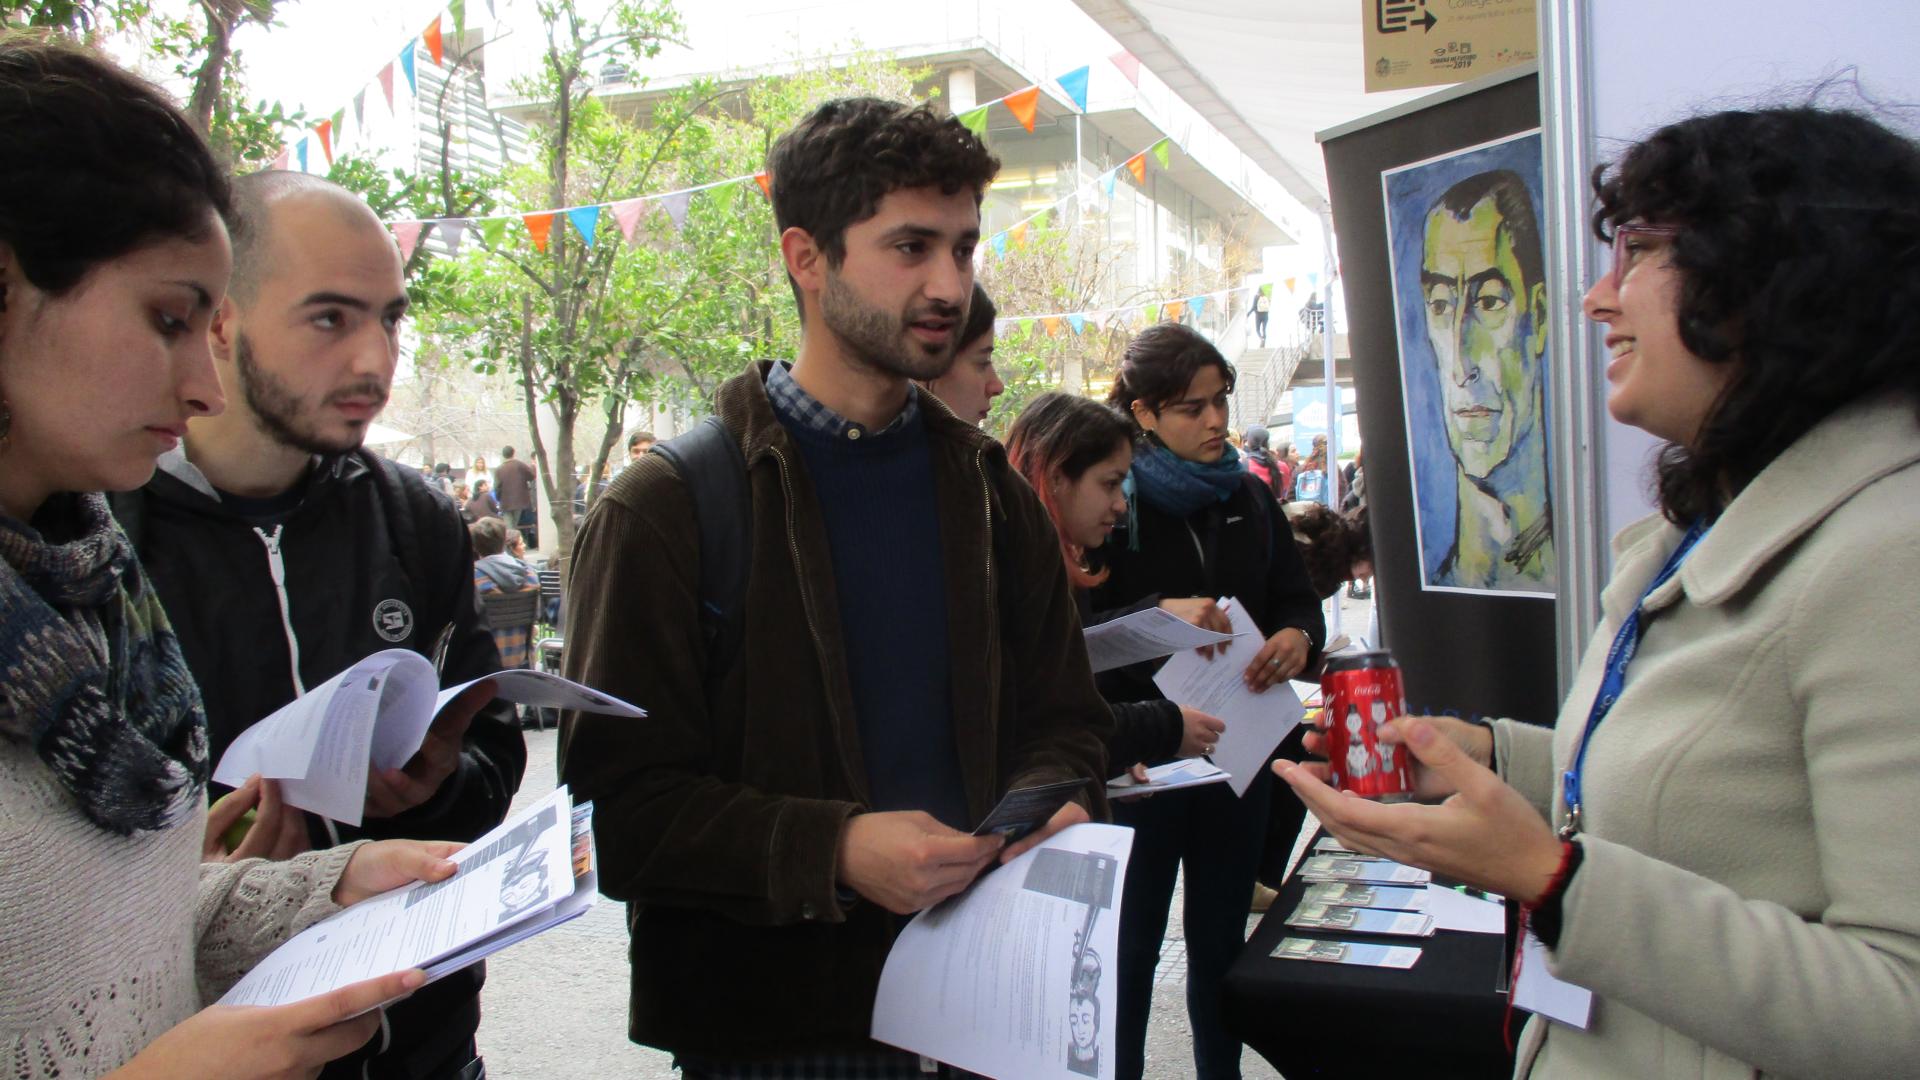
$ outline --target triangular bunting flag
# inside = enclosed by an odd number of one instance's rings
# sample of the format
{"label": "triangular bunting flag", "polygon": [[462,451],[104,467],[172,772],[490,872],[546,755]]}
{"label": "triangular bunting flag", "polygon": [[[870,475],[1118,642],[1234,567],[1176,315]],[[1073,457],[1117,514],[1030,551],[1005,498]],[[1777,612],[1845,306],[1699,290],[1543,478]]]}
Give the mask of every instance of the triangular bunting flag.
{"label": "triangular bunting flag", "polygon": [[1142,153],[1133,155],[1124,164],[1134,177],[1137,183],[1144,186],[1146,173],[1145,155]]}
{"label": "triangular bunting flag", "polygon": [[453,218],[439,221],[437,227],[449,256],[457,256],[461,247],[470,222],[463,218]]}
{"label": "triangular bunting flag", "polygon": [[645,199],[631,199],[613,204],[614,217],[626,241],[630,243],[634,240],[636,227],[646,204]]}
{"label": "triangular bunting flag", "polygon": [[1033,331],[1033,319],[1022,319],[1019,323],[1019,336],[1022,338],[1030,337]]}
{"label": "triangular bunting flag", "polygon": [[379,71],[378,80],[382,89],[384,98],[391,114],[394,108],[393,95],[393,65],[390,61]]}
{"label": "triangular bunting flag", "polygon": [[1265,283],[1259,286],[1258,293],[1263,296],[1272,297],[1273,283]]}
{"label": "triangular bunting flag", "polygon": [[1317,272],[1308,274],[1309,288],[1317,288],[1320,276]]}
{"label": "triangular bunting flag", "polygon": [[1086,319],[1084,315],[1076,313],[1068,316],[1068,321],[1076,335],[1083,334],[1086,324]]}
{"label": "triangular bunting flag", "polygon": [[323,120],[313,129],[319,139],[325,159],[330,167],[333,157],[331,138],[333,127],[332,120]]}
{"label": "triangular bunting flag", "polygon": [[345,140],[345,108],[344,106],[333,114],[331,118],[332,126],[332,133],[335,143],[344,149]]}
{"label": "triangular bunting flag", "polygon": [[1170,140],[1163,138],[1153,146],[1151,151],[1157,161],[1163,169],[1170,167]]}
{"label": "triangular bunting flag", "polygon": [[455,29],[457,36],[464,34],[465,24],[464,0],[448,0],[448,11],[452,15]]}
{"label": "triangular bunting flag", "polygon": [[959,122],[978,137],[984,140],[987,130],[989,106],[983,105],[957,116]]}
{"label": "triangular bunting flag", "polygon": [[1109,172],[1103,177],[1102,182],[1105,196],[1110,199],[1114,196],[1118,174],[1118,168]]}
{"label": "triangular bunting flag", "polygon": [[1046,334],[1050,337],[1057,337],[1061,330],[1062,319],[1050,316],[1042,318],[1041,322],[1045,330]]}
{"label": "triangular bunting flag", "polygon": [[303,136],[296,149],[296,156],[299,169],[303,173],[309,171],[308,164],[309,152],[308,148],[309,140]]}
{"label": "triangular bunting flag", "polygon": [[410,41],[401,54],[400,60],[411,93],[417,94],[416,57],[414,44]]}
{"label": "triangular bunting flag", "polygon": [[486,0],[489,14],[490,17],[494,17],[495,13],[494,0]]}
{"label": "triangular bunting flag", "polygon": [[1297,279],[1291,277],[1284,280],[1284,284],[1290,295],[1296,291],[1296,283]]}
{"label": "triangular bunting flag", "polygon": [[410,259],[419,242],[424,223],[417,221],[395,223],[392,228],[404,263]]}
{"label": "triangular bunting flag", "polygon": [[1086,112],[1088,105],[1088,85],[1090,74],[1090,67],[1085,66],[1058,77],[1054,80],[1070,97],[1081,112]]}
{"label": "triangular bunting flag", "polygon": [[1202,316],[1208,300],[1207,296],[1196,296],[1188,300],[1188,306],[1190,307],[1194,317],[1197,321]]}
{"label": "triangular bunting flag", "polygon": [[601,210],[599,205],[567,209],[566,214],[589,248],[593,247]]}
{"label": "triangular bunting flag", "polygon": [[436,66],[442,65],[443,57],[442,20],[437,14],[433,21],[420,37],[427,48]]}
{"label": "triangular bunting flag", "polygon": [[504,245],[509,220],[505,218],[488,218],[478,222],[477,227],[487,247],[491,249],[498,249]]}
{"label": "triangular bunting flag", "polygon": [[738,184],[727,184],[719,187],[707,189],[705,193],[709,202],[717,215],[724,217],[730,215],[736,198],[742,187]]}
{"label": "triangular bunting flag", "polygon": [[543,213],[523,215],[522,219],[528,229],[537,250],[544,252],[547,248],[555,215],[553,211]]}
{"label": "triangular bunting flag", "polygon": [[660,201],[676,230],[683,229],[690,205],[691,192],[678,192],[661,197]]}
{"label": "triangular bunting flag", "polygon": [[762,192],[764,197],[770,201],[771,199],[771,185],[770,174],[766,172],[759,172],[754,175],[754,179]]}
{"label": "triangular bunting flag", "polygon": [[1187,306],[1182,301],[1171,301],[1164,304],[1162,308],[1161,317],[1169,321],[1179,321]]}
{"label": "triangular bunting flag", "polygon": [[280,171],[286,170],[288,166],[290,153],[289,149],[283,146],[281,150],[274,160],[271,167],[273,170]]}
{"label": "triangular bunting flag", "polygon": [[1109,59],[1128,81],[1137,88],[1139,84],[1140,62],[1130,52],[1124,50],[1112,55]]}
{"label": "triangular bunting flag", "polygon": [[1161,305],[1157,304],[1147,305],[1145,312],[1146,318],[1149,323],[1156,323],[1160,321],[1162,309]]}
{"label": "triangular bunting flag", "polygon": [[1035,130],[1035,121],[1039,96],[1038,85],[1005,96],[1001,100],[1030,134]]}
{"label": "triangular bunting flag", "polygon": [[1010,242],[1016,247],[1025,247],[1028,229],[1027,223],[1023,222],[1012,227],[1009,231]]}
{"label": "triangular bunting flag", "polygon": [[365,88],[363,87],[353,98],[354,115],[356,128],[360,129],[364,132],[365,125],[364,116]]}
{"label": "triangular bunting flag", "polygon": [[993,235],[990,242],[996,257],[1005,257],[1008,241],[1008,234],[1003,231]]}

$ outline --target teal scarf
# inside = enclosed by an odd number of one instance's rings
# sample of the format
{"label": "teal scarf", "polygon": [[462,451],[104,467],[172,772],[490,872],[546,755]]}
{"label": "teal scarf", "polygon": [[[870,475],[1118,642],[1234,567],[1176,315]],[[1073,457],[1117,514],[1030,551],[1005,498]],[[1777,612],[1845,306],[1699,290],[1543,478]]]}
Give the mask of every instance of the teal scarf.
{"label": "teal scarf", "polygon": [[1128,544],[1130,550],[1139,550],[1138,503],[1143,499],[1154,508],[1183,520],[1209,504],[1224,502],[1244,483],[1245,473],[1240,464],[1240,454],[1231,443],[1225,445],[1221,458],[1211,463],[1197,463],[1180,458],[1150,435],[1138,447],[1123,487],[1128,499]]}

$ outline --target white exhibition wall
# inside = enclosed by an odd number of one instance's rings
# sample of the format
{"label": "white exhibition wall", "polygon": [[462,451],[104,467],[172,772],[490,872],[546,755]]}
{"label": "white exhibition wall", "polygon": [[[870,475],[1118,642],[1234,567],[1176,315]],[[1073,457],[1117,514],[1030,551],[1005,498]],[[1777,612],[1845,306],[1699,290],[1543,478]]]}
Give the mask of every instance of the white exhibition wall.
{"label": "white exhibition wall", "polygon": [[[1584,9],[1591,163],[1610,160],[1627,144],[1663,124],[1699,112],[1802,101],[1812,85],[1852,67],[1868,96],[1887,104],[1920,105],[1920,66],[1913,62],[1913,5],[1895,0],[1857,0],[1819,5],[1767,0],[1557,0],[1565,11]],[[1653,444],[1649,436],[1608,419],[1604,435],[1604,484],[1608,535],[1649,512],[1648,463]],[[1915,110],[1887,116],[1886,120],[1913,124]],[[1593,333],[1591,357],[1604,357],[1599,333]],[[1604,268],[1607,257],[1596,250],[1592,266]],[[1848,101],[1836,92],[1833,103]]]}

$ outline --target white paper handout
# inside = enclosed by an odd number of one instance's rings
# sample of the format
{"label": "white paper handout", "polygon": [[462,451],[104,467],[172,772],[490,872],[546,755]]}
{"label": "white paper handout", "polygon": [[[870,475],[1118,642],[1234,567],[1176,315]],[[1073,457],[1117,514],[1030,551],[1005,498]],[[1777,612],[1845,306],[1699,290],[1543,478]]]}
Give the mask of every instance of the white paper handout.
{"label": "white paper handout", "polygon": [[1084,633],[1088,656],[1093,673],[1098,673],[1127,665],[1229,640],[1230,636],[1198,627],[1162,608],[1153,607],[1087,628]]}
{"label": "white paper handout", "polygon": [[1549,971],[1546,947],[1529,931],[1523,940],[1519,974],[1514,987],[1512,1002],[1514,1006],[1582,1030],[1588,1028],[1592,1007],[1591,991],[1560,979]]}
{"label": "white paper handout", "polygon": [[573,807],[565,786],[452,856],[460,870],[451,878],[434,884],[416,883],[353,905],[294,936],[255,966],[220,1001],[229,1005],[279,1005],[308,998],[359,981],[419,966],[435,979],[586,911],[598,896],[590,832],[590,806]]}
{"label": "white paper handout", "polygon": [[[369,769],[400,769],[419,750],[435,716],[457,695],[481,679],[440,690],[434,665],[419,653],[395,648],[374,653],[242,732],[226,750],[211,778],[235,788],[255,774],[280,781],[287,804],[350,825],[360,825]],[[544,672],[518,669],[491,674],[499,699],[522,704],[582,710],[635,718],[646,715],[642,709],[577,683]]]}
{"label": "white paper handout", "polygon": [[1122,888],[1134,832],[1126,827],[1083,823],[1063,830],[1009,863],[982,876],[967,892],[919,915],[902,930],[886,960],[876,999],[872,1028],[874,1039],[990,1077],[1113,1078],[1118,929]]}
{"label": "white paper handout", "polygon": [[1181,759],[1146,769],[1147,780],[1143,783],[1136,781],[1131,774],[1123,774],[1107,781],[1107,791],[1110,796],[1123,796],[1165,791],[1229,781],[1230,775],[1203,757]]}
{"label": "white paper handout", "polygon": [[1303,709],[1290,684],[1277,683],[1258,695],[1248,689],[1242,676],[1266,641],[1238,601],[1229,597],[1220,601],[1236,632],[1221,654],[1206,660],[1190,650],[1174,655],[1155,676],[1155,683],[1167,699],[1215,716],[1227,725],[1209,759],[1230,774],[1229,785],[1237,796],[1243,796],[1282,739],[1302,721]]}
{"label": "white paper handout", "polygon": [[1446,887],[1430,883],[1426,887],[1427,909],[1434,919],[1437,929],[1500,935],[1504,935],[1506,927],[1504,906],[1501,902],[1487,900]]}

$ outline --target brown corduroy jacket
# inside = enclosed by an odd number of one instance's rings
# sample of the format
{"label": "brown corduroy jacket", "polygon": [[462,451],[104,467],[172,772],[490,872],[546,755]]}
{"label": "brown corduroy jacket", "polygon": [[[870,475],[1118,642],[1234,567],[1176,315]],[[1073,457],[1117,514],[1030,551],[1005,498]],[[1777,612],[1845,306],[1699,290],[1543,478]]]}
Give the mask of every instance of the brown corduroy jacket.
{"label": "brown corduroy jacket", "polygon": [[[648,709],[643,721],[573,714],[562,724],[560,771],[576,800],[593,799],[602,891],[629,904],[631,980],[630,1036],[634,1041],[706,1059],[741,1060],[872,1049],[867,1037],[879,975],[899,920],[869,901],[846,902],[835,878],[839,837],[848,818],[866,808],[868,787],[843,646],[826,526],[800,453],[767,401],[764,362],[721,387],[717,413],[740,443],[748,466],[752,524],[744,637],[737,661],[709,695],[704,639],[698,626],[700,542],[690,492],[668,461],[650,455],[624,471],[591,510],[576,543],[568,590],[566,674]],[[970,812],[978,821],[1010,787],[1084,776],[1094,817],[1103,817],[1104,737],[1112,719],[1093,683],[1055,532],[1046,512],[997,443],[955,418],[928,395],[923,397],[942,534],[951,645],[954,731]]]}

